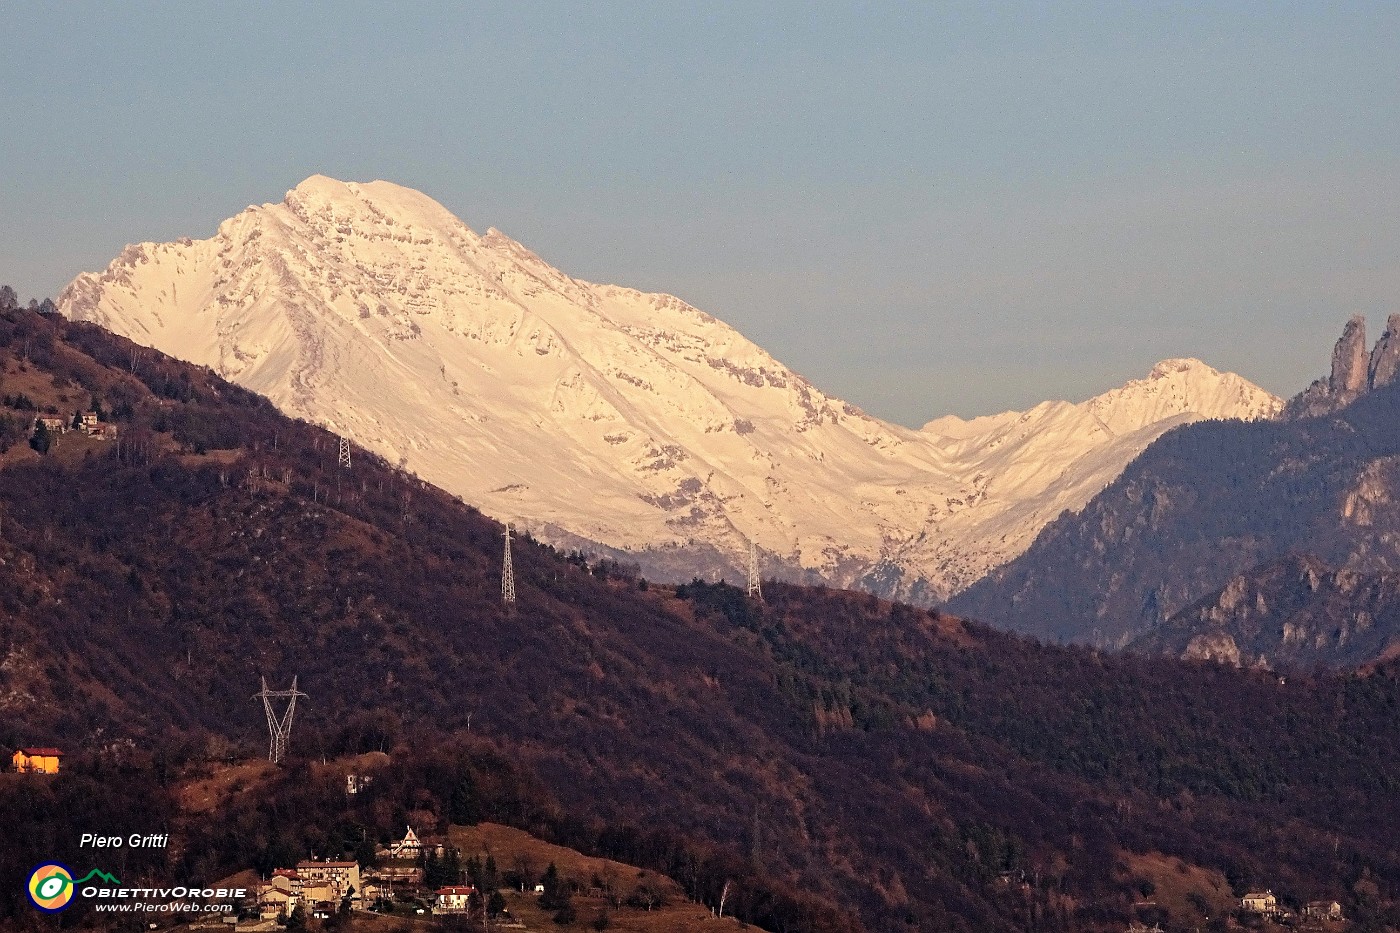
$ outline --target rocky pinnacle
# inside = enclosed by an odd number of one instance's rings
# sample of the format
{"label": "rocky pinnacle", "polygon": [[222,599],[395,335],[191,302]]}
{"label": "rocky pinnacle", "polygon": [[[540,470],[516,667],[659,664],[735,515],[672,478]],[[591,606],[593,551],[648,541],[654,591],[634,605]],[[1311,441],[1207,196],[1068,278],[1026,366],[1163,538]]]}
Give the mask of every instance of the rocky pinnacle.
{"label": "rocky pinnacle", "polygon": [[1333,351],[1331,374],[1329,382],[1332,396],[1355,396],[1365,392],[1368,387],[1368,357],[1366,345],[1366,323],[1364,315],[1355,315],[1348,322]]}
{"label": "rocky pinnacle", "polygon": [[1369,368],[1369,383],[1372,388],[1379,388],[1392,384],[1400,371],[1400,314],[1390,314],[1384,332],[1370,355]]}

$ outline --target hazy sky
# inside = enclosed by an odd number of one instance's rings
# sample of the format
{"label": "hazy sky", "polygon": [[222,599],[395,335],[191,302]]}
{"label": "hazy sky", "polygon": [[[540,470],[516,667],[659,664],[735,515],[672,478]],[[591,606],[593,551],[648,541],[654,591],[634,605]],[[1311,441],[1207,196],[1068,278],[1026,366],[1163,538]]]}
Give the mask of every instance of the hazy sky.
{"label": "hazy sky", "polygon": [[386,179],[426,191],[479,231],[495,225],[576,277],[672,292],[727,321],[826,390],[887,418],[915,426],[940,413],[980,414],[1060,396],[1080,400],[1148,370],[1159,357],[1196,356],[1289,395],[1325,369],[1331,344],[1348,314],[1369,313],[1374,338],[1387,312],[1400,308],[1400,5],[1390,4],[1157,4],[711,3],[563,4],[35,4],[0,1],[5,48],[0,67],[0,277],[26,297],[53,294],[79,271],[103,268],[127,242],[211,236],[219,222],[249,204],[272,201],[313,172],[351,180]]}

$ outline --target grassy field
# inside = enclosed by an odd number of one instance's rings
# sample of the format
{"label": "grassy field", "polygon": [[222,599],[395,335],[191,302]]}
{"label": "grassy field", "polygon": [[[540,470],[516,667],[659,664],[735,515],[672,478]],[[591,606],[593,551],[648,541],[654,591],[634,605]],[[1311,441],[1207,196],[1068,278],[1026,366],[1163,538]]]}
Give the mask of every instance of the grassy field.
{"label": "grassy field", "polygon": [[1169,912],[1174,924],[1203,925],[1208,919],[1228,916],[1239,904],[1224,876],[1219,872],[1207,870],[1158,853],[1124,853],[1122,859],[1134,878],[1150,881],[1155,889],[1146,897]]}
{"label": "grassy field", "polygon": [[220,806],[233,796],[256,786],[276,768],[270,761],[254,760],[214,768],[207,776],[199,777],[181,784],[178,791],[181,809],[192,814],[207,812]]}
{"label": "grassy field", "polygon": [[[562,878],[577,885],[581,892],[572,898],[577,920],[563,929],[594,929],[600,914],[608,917],[607,929],[629,933],[718,933],[743,926],[729,917],[718,922],[706,908],[686,900],[679,885],[671,878],[611,860],[587,856],[574,850],[544,842],[524,832],[498,824],[484,823],[469,827],[451,827],[450,842],[461,850],[463,858],[493,856],[500,871],[518,871],[536,878],[553,862]],[[551,913],[538,908],[533,892],[508,892],[506,905],[510,913],[532,930],[558,930]],[[642,885],[661,895],[662,903],[648,910],[610,904],[623,904]]]}

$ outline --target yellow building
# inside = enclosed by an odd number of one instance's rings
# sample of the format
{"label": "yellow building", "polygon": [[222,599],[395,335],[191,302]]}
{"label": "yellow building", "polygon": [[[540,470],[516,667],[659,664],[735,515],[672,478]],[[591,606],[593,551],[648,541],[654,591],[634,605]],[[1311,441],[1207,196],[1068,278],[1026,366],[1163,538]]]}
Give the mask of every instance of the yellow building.
{"label": "yellow building", "polygon": [[47,774],[58,774],[60,767],[60,759],[63,754],[59,749],[48,747],[39,748],[21,748],[15,752],[12,759],[14,768],[17,772],[29,772]]}
{"label": "yellow building", "polygon": [[1278,912],[1277,900],[1270,890],[1260,892],[1249,892],[1241,900],[1241,907],[1248,912],[1270,915]]}

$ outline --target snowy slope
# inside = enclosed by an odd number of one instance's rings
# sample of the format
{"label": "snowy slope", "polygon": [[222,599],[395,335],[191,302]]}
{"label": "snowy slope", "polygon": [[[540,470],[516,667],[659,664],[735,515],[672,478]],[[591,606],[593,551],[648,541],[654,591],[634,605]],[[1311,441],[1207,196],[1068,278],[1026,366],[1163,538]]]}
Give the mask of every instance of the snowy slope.
{"label": "snowy slope", "polygon": [[1276,413],[1280,401],[1242,379],[1191,360],[1166,361],[1143,379],[1078,405],[1058,401],[969,422],[946,417],[915,431],[881,422],[822,392],[723,323],[674,297],[573,280],[497,230],[478,235],[427,196],[386,182],[345,183],[314,175],[276,204],[251,207],[222,224],[212,239],[128,247],[102,274],[83,273],[60,294],[60,310],[214,370],[269,397],[288,414],[325,424],[484,509],[560,543],[595,542],[629,553],[651,573],[682,578],[737,564],[753,538],[772,572],[810,575],[923,601],[940,600],[1025,549],[1043,524],[1064,509],[1080,507],[1164,429],[1201,417],[1265,417]]}

